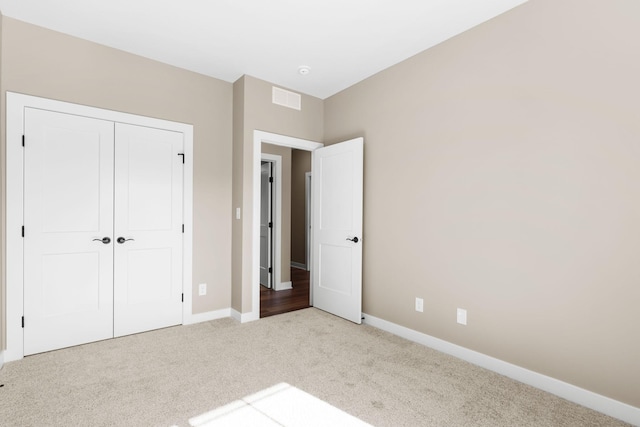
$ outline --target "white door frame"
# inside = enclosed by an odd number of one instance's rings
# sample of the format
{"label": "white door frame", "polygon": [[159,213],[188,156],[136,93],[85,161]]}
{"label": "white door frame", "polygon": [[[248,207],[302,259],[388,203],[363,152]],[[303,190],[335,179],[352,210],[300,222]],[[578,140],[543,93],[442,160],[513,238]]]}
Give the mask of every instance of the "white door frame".
{"label": "white door frame", "polygon": [[256,320],[260,319],[260,300],[259,267],[260,243],[259,245],[260,233],[260,188],[260,163],[262,154],[261,145],[263,142],[275,145],[288,147],[307,151],[311,151],[323,147],[323,143],[256,130],[254,130],[253,141],[253,159],[252,164],[253,182],[252,186],[253,196],[252,222],[251,255],[251,275],[252,297],[252,312],[241,316],[241,321],[244,322]]}
{"label": "white door frame", "polygon": [[21,230],[23,223],[23,156],[22,141],[24,117],[24,109],[29,107],[117,122],[181,132],[184,136],[184,161],[183,218],[185,225],[183,244],[183,290],[184,294],[183,315],[183,324],[195,323],[196,319],[192,312],[192,276],[193,158],[193,126],[186,124],[130,114],[15,93],[7,92],[6,99],[6,227],[4,231],[6,238],[6,314],[7,348],[0,358],[7,362],[23,358],[23,331],[22,327],[23,305],[23,240]]}
{"label": "white door frame", "polygon": [[312,207],[311,202],[312,196],[311,198],[312,191],[311,187],[312,173],[307,171],[305,174],[305,236],[305,246],[306,256],[305,260],[306,264],[306,270],[311,271],[311,224],[312,226],[311,217]]}
{"label": "white door frame", "polygon": [[[272,289],[277,290],[281,290],[281,279],[282,275],[281,268],[282,226],[281,212],[282,210],[282,157],[278,155],[263,153],[261,155],[261,160],[275,164],[273,170],[275,185],[273,188],[275,195],[272,205],[272,214],[273,226],[272,230],[273,242],[273,262]],[[260,195],[260,190],[257,194]]]}

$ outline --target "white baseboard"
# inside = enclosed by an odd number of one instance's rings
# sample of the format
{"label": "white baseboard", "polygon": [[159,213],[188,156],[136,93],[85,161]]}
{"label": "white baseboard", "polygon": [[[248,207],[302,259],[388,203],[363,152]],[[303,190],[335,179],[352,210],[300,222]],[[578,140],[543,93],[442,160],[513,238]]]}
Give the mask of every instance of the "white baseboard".
{"label": "white baseboard", "polygon": [[259,320],[259,313],[255,316],[253,312],[245,313],[241,313],[234,309],[231,309],[231,317],[241,323],[245,323],[257,320]]}
{"label": "white baseboard", "polygon": [[195,314],[190,315],[184,323],[186,325],[204,322],[229,317],[231,316],[231,309],[229,308],[213,311]]}
{"label": "white baseboard", "polygon": [[291,267],[304,270],[307,270],[307,268],[306,264],[296,262],[292,261],[291,260],[290,265]]}
{"label": "white baseboard", "polygon": [[640,426],[640,408],[629,405],[556,379],[509,363],[443,340],[367,314],[363,313],[364,323],[393,334],[453,356],[492,371],[537,388],[553,394],[570,401],[634,425]]}
{"label": "white baseboard", "polygon": [[292,282],[290,281],[286,282],[282,282],[274,287],[276,291],[287,290],[292,289]]}

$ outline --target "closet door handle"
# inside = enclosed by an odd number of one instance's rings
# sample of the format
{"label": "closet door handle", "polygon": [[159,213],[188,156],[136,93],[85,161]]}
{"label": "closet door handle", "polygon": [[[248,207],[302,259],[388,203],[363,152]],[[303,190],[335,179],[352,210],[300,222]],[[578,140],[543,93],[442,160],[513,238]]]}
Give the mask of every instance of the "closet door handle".
{"label": "closet door handle", "polygon": [[127,239],[123,237],[118,237],[117,240],[118,243],[121,244],[125,243],[127,241],[134,241],[134,239],[132,238]]}
{"label": "closet door handle", "polygon": [[109,244],[111,241],[112,240],[108,237],[104,237],[100,239],[100,238],[93,239],[93,241],[100,241],[104,244]]}

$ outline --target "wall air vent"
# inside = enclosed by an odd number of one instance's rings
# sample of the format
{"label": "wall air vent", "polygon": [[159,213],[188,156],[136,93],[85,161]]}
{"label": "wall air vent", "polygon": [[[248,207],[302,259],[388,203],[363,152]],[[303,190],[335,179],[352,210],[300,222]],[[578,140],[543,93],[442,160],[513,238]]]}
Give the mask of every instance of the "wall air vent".
{"label": "wall air vent", "polygon": [[300,94],[285,90],[277,87],[272,87],[272,102],[275,104],[298,110],[301,110],[301,96]]}

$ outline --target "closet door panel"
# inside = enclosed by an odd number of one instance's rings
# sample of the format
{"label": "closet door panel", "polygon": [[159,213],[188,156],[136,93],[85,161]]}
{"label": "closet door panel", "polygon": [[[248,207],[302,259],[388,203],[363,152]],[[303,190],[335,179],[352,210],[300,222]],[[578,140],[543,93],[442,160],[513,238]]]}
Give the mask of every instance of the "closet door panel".
{"label": "closet door panel", "polygon": [[24,189],[24,355],[32,354],[108,338],[113,335],[113,196],[114,126],[112,122],[37,109],[25,108]]}
{"label": "closet door panel", "polygon": [[115,196],[114,301],[114,336],[120,336],[175,325],[182,323],[182,201],[183,164],[182,160],[183,134],[175,132],[118,123],[116,127],[115,164]]}

